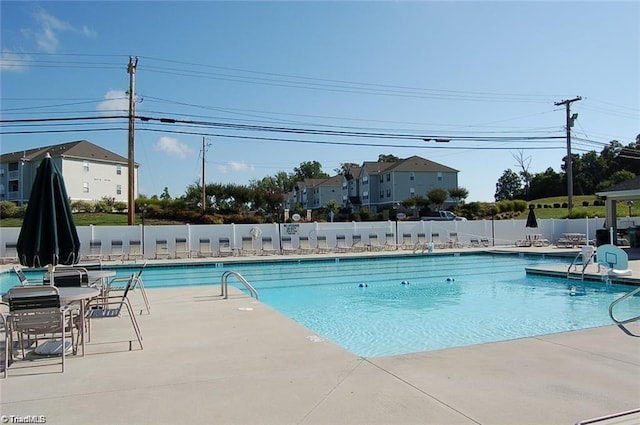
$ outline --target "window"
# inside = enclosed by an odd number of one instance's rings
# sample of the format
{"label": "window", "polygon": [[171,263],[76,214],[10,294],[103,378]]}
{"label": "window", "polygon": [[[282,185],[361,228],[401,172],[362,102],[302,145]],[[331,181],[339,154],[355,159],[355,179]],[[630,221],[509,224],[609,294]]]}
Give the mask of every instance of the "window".
{"label": "window", "polygon": [[411,171],[410,178],[411,181],[415,180],[415,174],[416,173],[412,172]]}
{"label": "window", "polygon": [[17,162],[14,163],[9,163],[8,166],[8,170],[11,171],[18,171],[19,167]]}
{"label": "window", "polygon": [[364,199],[368,199],[369,197],[368,191],[363,191],[362,194],[362,198]]}
{"label": "window", "polygon": [[363,184],[364,183],[368,183],[368,175],[364,175],[362,179]]}
{"label": "window", "polygon": [[441,182],[443,179],[443,177],[442,172],[438,172],[437,175],[437,180]]}
{"label": "window", "polygon": [[342,186],[343,189],[346,189],[347,187],[347,182],[345,181],[343,181]]}
{"label": "window", "polygon": [[384,180],[384,176],[382,175],[380,175],[379,180],[381,184]]}
{"label": "window", "polygon": [[386,181],[389,182],[390,180],[390,173],[386,175]]}
{"label": "window", "polygon": [[86,172],[90,171],[89,170],[89,162],[87,161],[83,161],[83,170]]}
{"label": "window", "polygon": [[391,197],[391,190],[389,189],[387,189],[387,194],[386,192],[387,197]]}
{"label": "window", "polygon": [[85,193],[89,193],[89,183],[87,182],[83,182],[83,192]]}
{"label": "window", "polygon": [[411,197],[415,196],[415,188],[410,188],[410,195]]}
{"label": "window", "polygon": [[380,198],[384,198],[384,190],[381,190],[380,193]]}
{"label": "window", "polygon": [[117,165],[116,168],[116,173],[117,175],[121,175],[122,173],[122,169],[121,165]]}
{"label": "window", "polygon": [[116,194],[121,195],[122,193],[122,187],[121,185],[117,185],[116,188]]}
{"label": "window", "polygon": [[18,192],[19,190],[19,182],[16,180],[12,180],[8,182],[8,188],[9,192]]}

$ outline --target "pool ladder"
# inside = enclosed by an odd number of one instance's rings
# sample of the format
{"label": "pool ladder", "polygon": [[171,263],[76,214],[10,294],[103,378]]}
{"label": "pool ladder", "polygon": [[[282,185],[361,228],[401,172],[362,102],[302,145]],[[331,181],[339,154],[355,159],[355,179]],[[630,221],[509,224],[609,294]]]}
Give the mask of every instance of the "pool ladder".
{"label": "pool ladder", "polygon": [[221,278],[221,296],[224,296],[224,299],[228,299],[228,280],[229,276],[236,277],[238,281],[244,285],[249,291],[251,296],[258,300],[259,298],[257,290],[239,273],[234,271],[226,271]]}
{"label": "pool ladder", "polygon": [[614,323],[625,333],[630,336],[636,337],[640,337],[640,334],[634,334],[627,328],[623,325],[638,321],[640,321],[640,316],[638,316],[623,320],[618,320],[614,315],[613,309],[615,305],[624,300],[630,297],[632,297],[640,293],[640,286],[634,290],[626,294],[615,300],[610,304],[609,309],[609,314]]}

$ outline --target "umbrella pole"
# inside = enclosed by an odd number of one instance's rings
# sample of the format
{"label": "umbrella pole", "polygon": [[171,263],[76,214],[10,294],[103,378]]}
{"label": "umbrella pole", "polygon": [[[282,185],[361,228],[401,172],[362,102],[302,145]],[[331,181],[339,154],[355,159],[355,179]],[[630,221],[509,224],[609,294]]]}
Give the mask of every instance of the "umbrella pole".
{"label": "umbrella pole", "polygon": [[54,275],[55,265],[51,264],[48,264],[48,269],[50,285],[52,286],[56,286],[54,284]]}

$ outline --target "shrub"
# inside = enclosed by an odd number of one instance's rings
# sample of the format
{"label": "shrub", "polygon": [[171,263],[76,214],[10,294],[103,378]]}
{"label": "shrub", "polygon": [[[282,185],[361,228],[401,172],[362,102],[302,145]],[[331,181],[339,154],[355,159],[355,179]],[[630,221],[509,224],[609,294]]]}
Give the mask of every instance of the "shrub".
{"label": "shrub", "polygon": [[0,218],[10,218],[17,217],[18,213],[18,207],[15,203],[8,201],[3,201],[1,202],[0,203]]}
{"label": "shrub", "polygon": [[124,212],[128,208],[128,204],[124,202],[120,201],[116,201],[113,205],[114,210],[120,213]]}
{"label": "shrub", "polygon": [[103,213],[108,213],[112,212],[112,205],[107,201],[103,199],[94,203],[93,208],[94,212]]}
{"label": "shrub", "polygon": [[583,201],[582,204],[582,206],[587,207],[589,206],[589,201]]}
{"label": "shrub", "polygon": [[566,203],[562,203],[562,208],[564,209],[568,208],[568,203],[564,202]]}
{"label": "shrub", "polygon": [[554,203],[553,206],[553,208],[560,208],[561,206],[561,204],[559,203]]}
{"label": "shrub", "polygon": [[522,212],[527,210],[528,208],[528,202],[523,200],[514,200],[513,203],[513,211],[516,212]]}
{"label": "shrub", "polygon": [[93,211],[93,207],[90,202],[80,200],[79,201],[75,201],[71,203],[71,208],[72,206],[73,211],[78,212],[84,213],[88,213]]}

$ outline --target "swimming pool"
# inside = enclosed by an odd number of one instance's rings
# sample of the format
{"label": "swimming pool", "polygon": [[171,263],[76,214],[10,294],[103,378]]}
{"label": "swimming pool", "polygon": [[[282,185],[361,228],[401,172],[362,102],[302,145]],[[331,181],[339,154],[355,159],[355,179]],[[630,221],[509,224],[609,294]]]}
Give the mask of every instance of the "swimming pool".
{"label": "swimming pool", "polygon": [[[535,256],[466,254],[460,255],[418,256],[366,259],[341,259],[306,261],[286,261],[271,263],[216,264],[195,267],[147,267],[143,276],[146,287],[219,284],[222,273],[229,270],[238,271],[259,291],[261,301],[310,329],[314,333],[339,345],[356,355],[371,357],[395,355],[583,329],[611,324],[607,308],[613,300],[632,289],[627,286],[525,275],[525,267],[553,263],[567,264],[571,261],[565,258]],[[640,296],[625,305],[631,310],[640,309]],[[6,290],[9,278],[2,276],[2,289]],[[130,274],[133,269],[120,269],[118,275]]]}

